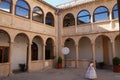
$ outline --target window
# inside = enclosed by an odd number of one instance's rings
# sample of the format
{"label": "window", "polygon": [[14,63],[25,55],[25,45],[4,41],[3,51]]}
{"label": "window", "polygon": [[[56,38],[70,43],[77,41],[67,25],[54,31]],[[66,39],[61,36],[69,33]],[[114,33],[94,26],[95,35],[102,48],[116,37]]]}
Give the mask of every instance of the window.
{"label": "window", "polygon": [[112,11],[113,16],[113,20],[114,19],[118,18],[118,5],[116,4],[113,8],[113,13]]}
{"label": "window", "polygon": [[90,23],[90,14],[87,10],[83,10],[78,13],[77,23],[78,25],[81,24],[85,24]]}
{"label": "window", "polygon": [[11,12],[12,2],[11,0],[2,0],[0,4],[0,10],[6,11],[7,12]]}
{"label": "window", "polygon": [[29,18],[30,16],[30,9],[27,3],[23,0],[18,0],[16,4],[16,10],[15,14],[19,16],[26,17],[24,18]]}
{"label": "window", "polygon": [[109,13],[107,8],[103,6],[99,7],[94,11],[94,22],[98,21],[107,20],[108,20]]}
{"label": "window", "polygon": [[70,13],[69,13],[65,15],[63,22],[63,27],[66,27],[75,25],[75,21],[74,16]]}
{"label": "window", "polygon": [[33,10],[33,20],[43,23],[44,16],[43,12],[39,7],[35,7]]}
{"label": "window", "polygon": [[31,59],[34,60],[38,60],[38,48],[37,44],[33,42],[32,47],[31,45],[32,50]]}
{"label": "window", "polygon": [[47,25],[54,26],[54,18],[52,14],[53,13],[48,12],[46,16],[46,18],[45,22]]}
{"label": "window", "polygon": [[9,48],[7,47],[1,47],[0,45],[0,63],[7,63],[9,60]]}

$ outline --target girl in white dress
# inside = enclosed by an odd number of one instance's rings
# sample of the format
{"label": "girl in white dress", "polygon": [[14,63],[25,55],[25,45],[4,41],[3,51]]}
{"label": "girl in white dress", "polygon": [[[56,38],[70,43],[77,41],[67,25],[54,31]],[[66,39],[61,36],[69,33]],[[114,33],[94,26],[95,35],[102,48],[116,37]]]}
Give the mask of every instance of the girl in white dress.
{"label": "girl in white dress", "polygon": [[93,80],[97,78],[96,72],[94,68],[93,63],[90,63],[90,65],[87,70],[85,77],[88,79]]}

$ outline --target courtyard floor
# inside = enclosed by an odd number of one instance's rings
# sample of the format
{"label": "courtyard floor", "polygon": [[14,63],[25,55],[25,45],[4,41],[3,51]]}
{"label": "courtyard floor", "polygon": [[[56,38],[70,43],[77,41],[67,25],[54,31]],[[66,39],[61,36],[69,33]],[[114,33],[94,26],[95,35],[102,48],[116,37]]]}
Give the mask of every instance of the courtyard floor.
{"label": "courtyard floor", "polygon": [[[63,69],[53,69],[42,71],[31,72],[19,73],[6,77],[0,77],[0,80],[88,80],[83,76],[85,76],[85,72],[87,71],[83,70],[82,70],[78,68],[77,69],[71,68],[67,68]],[[120,73],[115,73],[111,70],[103,70],[97,69],[96,72],[97,72],[97,76],[98,76],[97,80],[120,80]]]}

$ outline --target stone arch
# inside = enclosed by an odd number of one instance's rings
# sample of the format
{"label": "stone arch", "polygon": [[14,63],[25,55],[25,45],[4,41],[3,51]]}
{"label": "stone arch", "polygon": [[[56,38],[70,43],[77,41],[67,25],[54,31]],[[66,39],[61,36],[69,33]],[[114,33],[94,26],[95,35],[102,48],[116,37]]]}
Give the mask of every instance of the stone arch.
{"label": "stone arch", "polygon": [[72,13],[68,13],[64,16],[63,21],[63,27],[74,26],[75,24],[75,19],[73,14]]}
{"label": "stone arch", "polygon": [[5,30],[1,30],[0,28],[0,63],[9,63],[10,53],[10,40],[11,42],[10,36]]}
{"label": "stone arch", "polygon": [[120,50],[119,52],[120,48],[120,35],[117,35],[115,39],[115,56],[120,57]]}
{"label": "stone arch", "polygon": [[51,12],[47,12],[45,19],[45,24],[49,25],[54,27],[55,25],[55,21],[54,16]]}
{"label": "stone arch", "polygon": [[[35,36],[32,41],[31,50],[31,59],[34,60],[42,60],[43,58],[43,43],[44,45],[43,40],[40,36]],[[34,48],[35,45],[36,48]]]}
{"label": "stone arch", "polygon": [[45,51],[45,58],[46,60],[53,59],[51,58],[55,56],[54,51],[54,40],[51,38],[47,38],[46,42]]}
{"label": "stone arch", "polygon": [[111,52],[112,48],[111,41],[109,37],[105,35],[101,35],[97,36],[97,38],[95,40],[95,44],[96,58],[96,62],[98,63],[103,62],[107,65],[113,64],[112,63],[112,50]]}
{"label": "stone arch", "polygon": [[79,55],[78,58],[80,60],[84,59],[87,60],[92,60],[92,46],[90,38],[86,37],[81,37],[78,44],[79,47],[78,48]]}
{"label": "stone arch", "polygon": [[70,52],[67,56],[66,54],[66,59],[69,60],[75,60],[76,58],[76,52],[75,47],[75,43],[74,39],[70,38],[67,38],[64,43],[64,47],[68,47],[70,50]]}
{"label": "stone arch", "polygon": [[25,64],[25,68],[28,69],[28,65],[27,67],[28,63],[28,55],[29,57],[28,52],[28,44],[29,46],[28,42],[29,44],[29,39],[27,35],[23,33],[19,33],[15,36],[13,48],[14,49],[12,55],[12,68],[13,72],[17,70],[19,70],[19,64]]}

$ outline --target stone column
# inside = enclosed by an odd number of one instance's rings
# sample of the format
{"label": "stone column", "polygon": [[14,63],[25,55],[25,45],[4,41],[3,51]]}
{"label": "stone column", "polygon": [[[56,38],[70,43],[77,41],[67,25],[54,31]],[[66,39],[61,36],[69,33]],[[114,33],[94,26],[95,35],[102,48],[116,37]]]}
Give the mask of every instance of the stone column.
{"label": "stone column", "polygon": [[56,59],[55,59],[57,55],[56,52],[56,47],[57,46],[53,45],[54,50],[53,51],[54,55],[53,53],[53,67],[56,67]]}
{"label": "stone column", "polygon": [[78,65],[78,45],[74,45],[76,46],[76,64],[75,66],[77,69]]}
{"label": "stone column", "polygon": [[28,46],[28,67],[27,65],[28,69],[28,72],[31,72],[31,44],[33,43],[29,43]]}
{"label": "stone column", "polygon": [[92,47],[93,51],[92,57],[94,65],[95,68],[96,66],[96,60],[95,56],[96,58],[95,51],[95,43],[92,43]]}
{"label": "stone column", "polygon": [[111,42],[112,46],[112,58],[116,57],[115,56],[115,41],[113,41]]}
{"label": "stone column", "polygon": [[45,68],[45,44],[43,44],[43,68]]}
{"label": "stone column", "polygon": [[10,49],[9,54],[9,64],[10,62],[9,69],[9,75],[12,75],[13,74],[12,69],[12,58],[13,54],[12,56],[13,50],[13,44],[15,43],[11,42],[10,43],[9,45],[10,47],[9,51]]}

